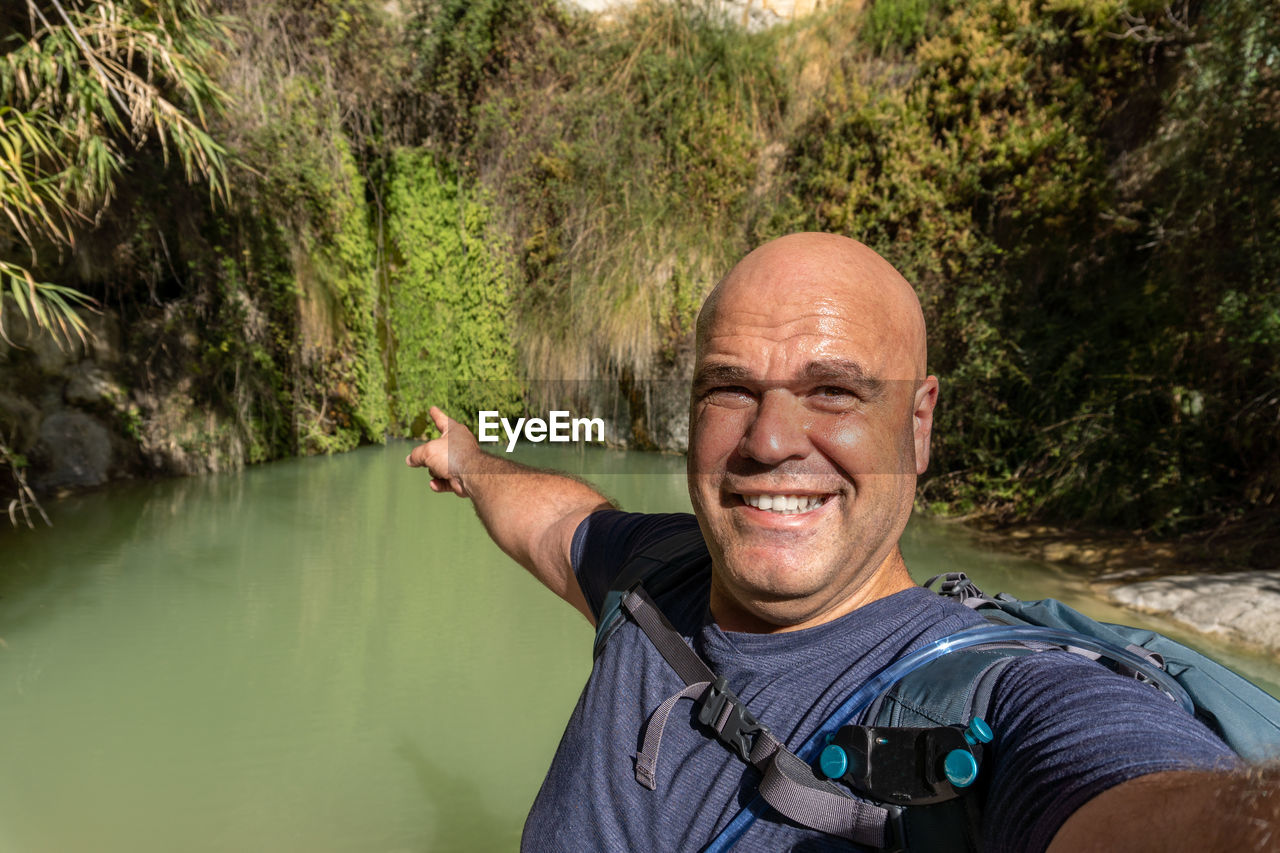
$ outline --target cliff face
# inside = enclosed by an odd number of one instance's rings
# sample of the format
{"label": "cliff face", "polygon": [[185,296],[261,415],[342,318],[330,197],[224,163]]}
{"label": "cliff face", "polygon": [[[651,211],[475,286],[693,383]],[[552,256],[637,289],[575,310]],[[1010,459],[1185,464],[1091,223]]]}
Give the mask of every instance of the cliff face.
{"label": "cliff face", "polygon": [[23,458],[26,481],[39,497],[101,486],[114,480],[151,474],[188,475],[233,470],[255,460],[251,437],[229,412],[207,404],[207,391],[199,387],[199,373],[191,367],[204,345],[198,324],[185,322],[173,308],[133,322],[127,330],[116,312],[109,310],[86,315],[91,334],[87,342],[59,343],[47,332],[32,333],[17,312],[5,311],[5,327],[10,343],[0,342],[0,437],[11,452]]}
{"label": "cliff face", "polygon": [[[284,4],[221,0],[246,20],[223,75],[230,96],[219,135],[242,162],[228,208],[216,209],[153,149],[138,151],[109,213],[44,280],[80,289],[112,308],[87,354],[24,339],[16,307],[5,308],[17,347],[0,347],[0,476],[19,463],[46,494],[138,471],[192,473],[423,433],[432,403],[465,420],[481,409],[539,416],[554,408],[607,419],[609,441],[637,448],[684,449],[693,321],[705,291],[750,248],[788,231],[825,230],[859,238],[890,260],[920,292],[930,330],[931,368],[945,384],[925,502],[952,511],[1091,521],[1170,533],[1258,515],[1273,526],[1280,487],[1277,440],[1280,334],[1275,153],[1280,146],[1275,3],[1222,0],[1139,25],[1120,0],[838,3],[723,2],[718,19],[695,0],[630,4],[609,16],[566,14],[560,0],[426,3],[389,28],[380,3]],[[785,27],[749,33],[756,23],[808,16]]]}
{"label": "cliff face", "polygon": [[[718,0],[709,4],[710,8],[721,13],[728,19],[753,31],[795,20],[830,7],[837,0]],[[636,5],[635,0],[563,0],[567,6],[605,15]]]}

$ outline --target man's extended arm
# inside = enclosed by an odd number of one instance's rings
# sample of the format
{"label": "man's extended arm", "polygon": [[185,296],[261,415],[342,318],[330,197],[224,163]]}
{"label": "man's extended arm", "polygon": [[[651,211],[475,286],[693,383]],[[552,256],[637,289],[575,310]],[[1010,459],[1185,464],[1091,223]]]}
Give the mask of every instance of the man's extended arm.
{"label": "man's extended arm", "polygon": [[573,535],[580,522],[594,511],[611,507],[611,502],[588,485],[562,474],[535,469],[482,452],[471,431],[433,406],[429,413],[442,435],[413,449],[406,461],[410,467],[427,467],[432,477],[430,488],[437,492],[449,491],[472,500],[479,518],[497,545],[554,592],[595,622],[573,571],[570,554]]}
{"label": "man's extended arm", "polygon": [[1269,851],[1280,849],[1280,767],[1272,766],[1233,772],[1168,772],[1139,777],[1111,788],[1086,803],[1064,822],[1049,848],[1049,853],[1110,850],[1138,853],[1191,853]]}

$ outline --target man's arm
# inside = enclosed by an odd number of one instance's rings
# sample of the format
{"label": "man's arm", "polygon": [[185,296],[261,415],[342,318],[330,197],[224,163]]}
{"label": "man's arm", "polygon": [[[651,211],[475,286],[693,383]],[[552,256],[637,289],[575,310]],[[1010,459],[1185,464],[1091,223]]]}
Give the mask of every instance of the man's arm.
{"label": "man's arm", "polygon": [[451,491],[458,496],[470,498],[483,525],[499,547],[554,592],[595,622],[573,570],[570,553],[573,536],[580,522],[595,510],[611,508],[611,502],[586,484],[562,474],[536,469],[483,452],[469,429],[448,417],[435,406],[429,412],[442,436],[415,448],[405,460],[410,467],[426,467],[431,475],[430,488],[436,492]]}
{"label": "man's arm", "polygon": [[1274,765],[1235,772],[1165,772],[1135,778],[1105,791],[1083,805],[1061,826],[1047,853],[1075,853],[1079,851],[1125,851],[1129,853],[1192,853],[1239,853],[1280,850],[1280,767]]}

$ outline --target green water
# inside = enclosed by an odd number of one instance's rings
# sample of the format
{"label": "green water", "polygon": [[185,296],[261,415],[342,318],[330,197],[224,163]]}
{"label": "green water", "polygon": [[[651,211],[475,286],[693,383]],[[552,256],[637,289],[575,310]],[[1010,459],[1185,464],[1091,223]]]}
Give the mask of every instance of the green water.
{"label": "green water", "polygon": [[[489,542],[466,501],[429,493],[424,473],[403,467],[404,443],[334,457],[281,462],[236,474],[122,486],[49,504],[54,529],[0,531],[0,853],[224,851],[479,851],[516,849],[521,825],[590,666],[591,629],[583,619],[536,584]],[[953,527],[915,521],[903,545],[917,577],[960,567],[992,590],[1063,597],[1102,618],[1139,618],[1089,599],[1083,586],[1062,572],[975,548]],[[687,510],[682,459],[669,456],[539,448],[525,460],[581,472],[629,510]],[[1280,668],[1272,661],[1235,655],[1232,662],[1276,690]]]}

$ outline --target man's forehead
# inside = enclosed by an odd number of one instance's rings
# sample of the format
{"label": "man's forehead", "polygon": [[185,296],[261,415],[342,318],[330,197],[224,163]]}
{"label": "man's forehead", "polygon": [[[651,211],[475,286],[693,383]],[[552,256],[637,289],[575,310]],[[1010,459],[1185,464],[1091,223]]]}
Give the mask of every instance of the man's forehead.
{"label": "man's forehead", "polygon": [[862,373],[882,372],[898,347],[897,340],[885,337],[886,324],[860,315],[812,310],[810,305],[792,306],[778,303],[735,310],[733,304],[723,303],[706,325],[697,356],[698,364],[709,357],[727,362],[764,360],[791,374],[803,370],[814,374],[822,369],[828,372],[840,372],[838,365],[860,365]]}
{"label": "man's forehead", "polygon": [[703,359],[695,370],[694,387],[701,388],[718,385],[747,384],[762,386],[784,386],[799,381],[808,384],[830,383],[856,387],[867,393],[878,393],[885,384],[883,380],[857,360],[837,357],[818,358],[805,361],[792,375],[772,375],[767,371],[763,373],[753,366],[727,361],[715,355]]}
{"label": "man's forehead", "polygon": [[[844,297],[830,292],[806,293],[801,290],[789,290],[765,296],[745,287],[724,291],[710,314],[703,318],[697,360],[718,356],[720,361],[768,362],[770,369],[788,374],[851,373],[866,375],[902,374],[910,371],[911,354],[903,347],[911,335],[879,302]],[[850,365],[859,365],[858,371],[847,370]]]}
{"label": "man's forehead", "polygon": [[843,343],[852,348],[852,354],[864,361],[878,361],[873,352],[894,362],[903,357],[907,363],[890,369],[895,373],[904,369],[921,378],[925,368],[924,323],[913,289],[889,264],[864,245],[836,235],[800,234],[775,240],[748,255],[710,293],[698,320],[697,351],[700,362],[714,338],[753,335],[780,343],[792,335],[795,347],[815,347],[814,338],[831,340],[823,349],[837,348]]}

